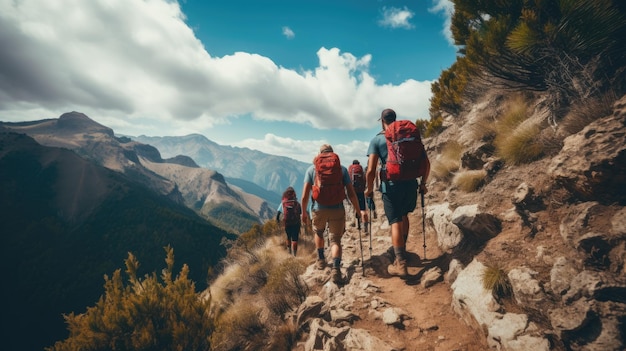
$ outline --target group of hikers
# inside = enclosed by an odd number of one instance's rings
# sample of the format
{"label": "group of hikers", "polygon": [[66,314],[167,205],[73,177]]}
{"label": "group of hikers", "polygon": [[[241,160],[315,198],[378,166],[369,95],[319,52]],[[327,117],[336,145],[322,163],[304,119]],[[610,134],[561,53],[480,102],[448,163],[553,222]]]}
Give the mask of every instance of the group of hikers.
{"label": "group of hikers", "polygon": [[340,163],[339,157],[333,150],[332,145],[325,144],[321,146],[318,154],[305,174],[301,200],[299,202],[293,186],[285,190],[276,218],[279,222],[282,213],[284,228],[287,238],[286,245],[291,254],[296,255],[300,231],[302,223],[309,223],[310,216],[317,256],[315,267],[321,270],[325,269],[328,263],[325,257],[324,234],[328,230],[331,260],[331,280],[338,284],[342,282],[341,264],[342,252],[341,239],[345,231],[346,219],[346,211],[343,203],[346,197],[353,206],[355,219],[364,224],[365,233],[370,235],[368,209],[372,210],[375,218],[373,195],[375,187],[382,193],[382,200],[385,214],[391,229],[391,239],[394,257],[393,264],[388,267],[389,274],[403,278],[408,275],[406,261],[406,243],[409,231],[409,221],[408,214],[414,211],[417,205],[418,191],[423,195],[427,192],[426,183],[430,170],[430,163],[421,140],[419,132],[415,124],[407,120],[396,120],[396,112],[391,109],[384,109],[379,119],[383,129],[370,142],[367,152],[367,164],[364,169],[357,159],[347,168]]}

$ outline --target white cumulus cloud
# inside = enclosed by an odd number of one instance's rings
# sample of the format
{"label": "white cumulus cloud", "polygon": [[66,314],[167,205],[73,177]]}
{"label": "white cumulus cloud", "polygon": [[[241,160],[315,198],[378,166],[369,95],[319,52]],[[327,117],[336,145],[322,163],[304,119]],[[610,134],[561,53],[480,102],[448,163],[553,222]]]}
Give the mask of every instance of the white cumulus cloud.
{"label": "white cumulus cloud", "polygon": [[295,34],[291,28],[287,26],[283,26],[285,27],[282,27],[282,34],[288,39],[293,39],[295,36]]}
{"label": "white cumulus cloud", "polygon": [[444,24],[442,31],[444,36],[450,45],[454,45],[454,40],[452,35],[451,26],[451,18],[454,12],[454,3],[450,0],[433,0],[433,6],[428,10],[432,13],[442,13],[445,19]]}
{"label": "white cumulus cloud", "polygon": [[[375,117],[384,107],[393,106],[408,119],[427,118],[431,82],[408,79],[398,84],[380,84],[368,73],[372,56],[357,57],[338,48],[320,48],[316,54],[320,64],[307,72],[281,68],[269,58],[254,53],[238,52],[220,57],[212,56],[188,25],[178,3],[167,0],[129,0],[91,1],[65,0],[46,1],[28,0],[16,1],[0,0],[0,48],[0,93],[0,120],[8,121],[30,119],[55,118],[68,111],[82,112],[122,134],[139,135],[180,135],[201,132],[239,116],[250,116],[256,120],[291,122],[318,129],[345,129],[376,127]],[[413,14],[405,9],[392,16],[396,25],[406,24]]]}
{"label": "white cumulus cloud", "polygon": [[410,20],[415,14],[406,7],[402,8],[397,8],[393,7],[389,8],[385,7],[382,10],[382,14],[383,18],[379,22],[380,25],[385,27],[410,29],[414,27],[410,22]]}

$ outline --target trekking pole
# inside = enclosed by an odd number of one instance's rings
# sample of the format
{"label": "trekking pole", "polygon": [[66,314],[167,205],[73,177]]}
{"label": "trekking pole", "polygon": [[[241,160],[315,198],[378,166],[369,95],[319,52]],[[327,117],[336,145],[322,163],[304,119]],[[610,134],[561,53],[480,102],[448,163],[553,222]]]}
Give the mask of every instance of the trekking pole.
{"label": "trekking pole", "polygon": [[[372,256],[372,209],[370,206],[369,211],[369,248],[370,260]],[[373,199],[371,199],[369,200],[373,202]]]}
{"label": "trekking pole", "polygon": [[327,241],[327,246],[329,249],[330,251],[330,237],[329,226],[327,222],[326,225],[325,230]]}
{"label": "trekking pole", "polygon": [[[365,277],[364,264],[363,251],[362,247],[361,228],[361,220],[359,216],[357,216],[357,221],[359,236],[359,240],[361,255],[361,259],[363,276]],[[371,237],[371,232],[370,235]]]}
{"label": "trekking pole", "polygon": [[424,193],[421,191],[420,190],[421,198],[422,215],[423,229],[423,233],[424,239],[423,243],[424,251],[424,261],[426,258],[426,249],[425,222],[425,211],[424,206],[425,203],[424,198]]}

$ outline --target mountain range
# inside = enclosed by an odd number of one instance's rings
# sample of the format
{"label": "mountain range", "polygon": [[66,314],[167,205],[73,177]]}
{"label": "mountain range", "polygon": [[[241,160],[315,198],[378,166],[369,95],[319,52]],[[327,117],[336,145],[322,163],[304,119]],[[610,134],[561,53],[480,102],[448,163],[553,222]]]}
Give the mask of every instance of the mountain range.
{"label": "mountain range", "polygon": [[181,197],[174,184],[163,180],[159,183],[152,183],[161,193],[146,185],[147,179],[160,177],[136,166],[133,178],[124,173],[107,168],[66,148],[43,146],[29,136],[9,131],[0,127],[0,212],[2,216],[0,231],[2,239],[0,259],[5,270],[3,289],[7,298],[2,316],[3,325],[1,337],[7,350],[37,350],[50,345],[67,333],[62,314],[80,313],[101,295],[104,275],[111,275],[131,252],[142,262],[141,275],[164,267],[165,247],[170,246],[174,249],[177,270],[185,263],[190,267],[190,277],[201,288],[207,285],[207,272],[215,267],[226,254],[224,240],[235,240],[235,235],[217,227],[180,202]]}
{"label": "mountain range", "polygon": [[306,163],[285,157],[267,154],[252,149],[220,145],[199,134],[176,137],[174,136],[156,137],[140,136],[131,138],[136,141],[156,147],[163,157],[173,157],[177,155],[185,155],[191,157],[196,163],[205,168],[214,170],[224,175],[228,183],[237,185],[247,192],[263,198],[276,208],[280,200],[281,194],[287,187],[291,186],[298,190],[302,187],[305,171],[311,165]]}
{"label": "mountain range", "polygon": [[57,119],[51,119],[19,123],[4,123],[0,124],[11,131],[27,134],[44,146],[65,148],[73,151],[79,155],[107,168],[124,174],[128,177],[169,198],[192,209],[222,228],[236,233],[248,230],[254,224],[258,224],[274,216],[277,203],[274,196],[274,202],[269,203],[261,197],[245,192],[242,188],[250,189],[269,198],[273,196],[263,193],[261,186],[239,182],[237,186],[229,186],[223,175],[214,170],[199,167],[195,161],[182,153],[163,160],[159,151],[154,146],[131,140],[127,137],[117,137],[111,129],[92,120],[87,116],[77,111],[64,114]]}
{"label": "mountain range", "polygon": [[[174,249],[177,271],[184,263],[190,267],[190,277],[200,290],[206,288],[209,271],[215,268],[227,252],[223,240],[234,240],[240,233],[275,216],[274,207],[261,197],[245,192],[241,188],[250,188],[268,197],[275,193],[249,181],[231,178],[236,185],[228,184],[222,173],[201,167],[190,157],[179,154],[163,160],[156,147],[115,135],[112,129],[97,123],[81,112],[69,112],[55,119],[16,123],[0,122],[0,231],[3,241],[0,255],[3,267],[7,267],[5,293],[10,299],[4,312],[2,338],[9,349],[39,349],[63,338],[67,332],[62,315],[71,312],[80,313],[101,295],[104,275],[111,275],[131,252],[142,264],[140,274],[157,271],[165,265],[165,247],[170,246]],[[290,177],[297,178],[296,172],[289,170]],[[32,335],[27,341],[19,335]]]}

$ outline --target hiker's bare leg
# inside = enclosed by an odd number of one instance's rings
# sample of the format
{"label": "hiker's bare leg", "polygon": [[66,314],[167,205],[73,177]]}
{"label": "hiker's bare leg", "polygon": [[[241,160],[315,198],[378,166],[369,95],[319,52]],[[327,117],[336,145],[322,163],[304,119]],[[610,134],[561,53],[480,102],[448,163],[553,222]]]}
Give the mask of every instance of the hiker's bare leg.
{"label": "hiker's bare leg", "polygon": [[403,226],[404,221],[401,222],[391,223],[391,232],[392,246],[395,247],[404,247],[405,245],[405,239],[403,230],[404,226],[404,224]]}
{"label": "hiker's bare leg", "polygon": [[324,243],[323,230],[321,234],[316,234],[314,240],[315,244],[317,249],[324,248]]}
{"label": "hiker's bare leg", "polygon": [[402,217],[402,227],[401,227],[403,238],[403,246],[406,246],[406,242],[408,241],[409,229],[409,224],[410,224],[408,216],[407,217],[406,215]]}
{"label": "hiker's bare leg", "polygon": [[331,254],[332,258],[341,258],[342,256],[342,250],[341,246],[336,244],[337,243],[332,243],[331,246]]}

